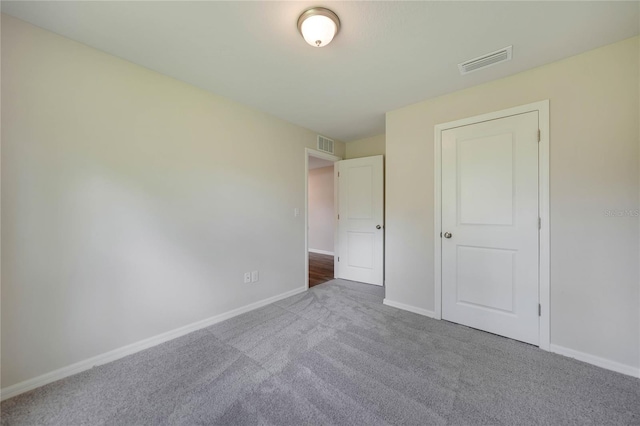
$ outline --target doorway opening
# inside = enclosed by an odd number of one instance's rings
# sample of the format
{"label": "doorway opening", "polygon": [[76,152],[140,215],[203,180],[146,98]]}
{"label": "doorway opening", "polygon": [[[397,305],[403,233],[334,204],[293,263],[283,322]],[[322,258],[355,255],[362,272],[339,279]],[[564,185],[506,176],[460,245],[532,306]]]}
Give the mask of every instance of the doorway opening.
{"label": "doorway opening", "polygon": [[341,158],[313,150],[307,149],[305,154],[306,192],[306,240],[305,279],[307,288],[332,280],[335,276],[337,232],[337,181],[336,177],[337,171],[333,164]]}

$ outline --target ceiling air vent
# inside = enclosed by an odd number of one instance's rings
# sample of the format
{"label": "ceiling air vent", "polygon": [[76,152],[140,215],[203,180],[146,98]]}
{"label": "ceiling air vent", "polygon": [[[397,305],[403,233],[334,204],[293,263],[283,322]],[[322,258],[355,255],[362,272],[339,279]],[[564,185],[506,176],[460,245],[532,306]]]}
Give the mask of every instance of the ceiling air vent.
{"label": "ceiling air vent", "polygon": [[512,45],[507,47],[481,56],[459,64],[458,65],[461,75],[464,75],[499,63],[511,60],[512,56]]}
{"label": "ceiling air vent", "polygon": [[325,137],[318,135],[317,138],[317,149],[324,152],[332,154],[334,153],[334,140],[329,139]]}

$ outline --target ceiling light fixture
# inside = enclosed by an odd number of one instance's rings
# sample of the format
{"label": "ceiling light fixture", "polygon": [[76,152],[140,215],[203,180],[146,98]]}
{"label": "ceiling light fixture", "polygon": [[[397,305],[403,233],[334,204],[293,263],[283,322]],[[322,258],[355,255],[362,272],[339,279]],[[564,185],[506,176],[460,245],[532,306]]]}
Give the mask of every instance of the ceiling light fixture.
{"label": "ceiling light fixture", "polygon": [[307,43],[315,47],[323,47],[330,43],[334,37],[338,32],[340,28],[340,21],[337,15],[331,10],[321,7],[314,7],[303,12],[298,19],[298,28],[301,34]]}

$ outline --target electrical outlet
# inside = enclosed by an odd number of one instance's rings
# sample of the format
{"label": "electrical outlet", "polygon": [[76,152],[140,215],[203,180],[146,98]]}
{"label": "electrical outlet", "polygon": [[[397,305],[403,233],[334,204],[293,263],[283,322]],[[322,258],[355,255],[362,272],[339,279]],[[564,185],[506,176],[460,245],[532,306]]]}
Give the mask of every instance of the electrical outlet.
{"label": "electrical outlet", "polygon": [[249,272],[245,272],[244,275],[244,283],[249,283],[251,282],[252,274]]}
{"label": "electrical outlet", "polygon": [[259,281],[259,271],[256,270],[251,272],[251,282],[255,282]]}

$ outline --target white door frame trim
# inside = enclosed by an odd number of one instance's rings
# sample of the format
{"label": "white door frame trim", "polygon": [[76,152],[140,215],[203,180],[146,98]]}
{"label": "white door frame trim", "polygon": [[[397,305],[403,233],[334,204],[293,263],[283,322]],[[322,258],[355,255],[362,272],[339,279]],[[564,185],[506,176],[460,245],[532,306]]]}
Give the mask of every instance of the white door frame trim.
{"label": "white door frame trim", "polygon": [[541,220],[541,228],[539,232],[539,302],[541,306],[541,314],[539,318],[539,347],[544,350],[550,351],[550,242],[549,199],[549,145],[550,141],[549,112],[549,99],[542,101],[441,124],[435,125],[434,150],[434,247],[435,261],[434,276],[435,290],[434,307],[435,319],[442,319],[442,239],[438,235],[441,231],[441,154],[442,132],[449,129],[535,111],[539,113],[539,126],[541,133],[541,138],[539,144],[539,216]]}
{"label": "white door frame trim", "polygon": [[[309,264],[308,260],[309,244],[309,215],[308,208],[309,196],[308,192],[309,176],[309,156],[310,156],[334,162],[342,160],[342,158],[316,150],[308,148],[305,148],[305,156],[304,160],[305,168],[305,176],[304,180],[305,184],[305,196],[304,213],[305,239],[304,254],[305,276],[304,280],[305,284],[305,289],[309,290]],[[337,217],[338,202],[337,194],[337,168],[334,164],[334,253],[337,253],[337,227],[335,222]],[[334,271],[336,270],[334,265]]]}

